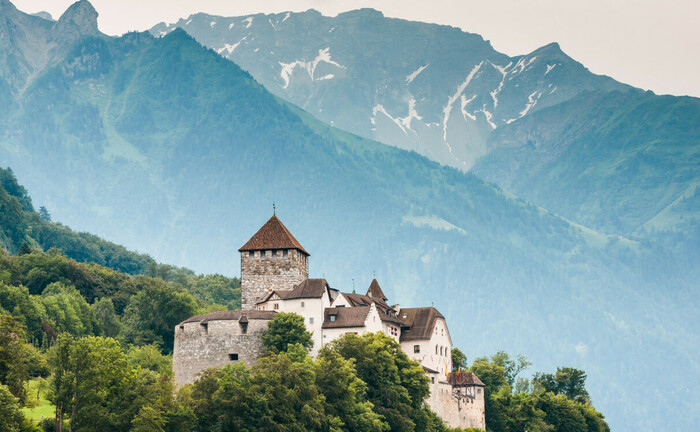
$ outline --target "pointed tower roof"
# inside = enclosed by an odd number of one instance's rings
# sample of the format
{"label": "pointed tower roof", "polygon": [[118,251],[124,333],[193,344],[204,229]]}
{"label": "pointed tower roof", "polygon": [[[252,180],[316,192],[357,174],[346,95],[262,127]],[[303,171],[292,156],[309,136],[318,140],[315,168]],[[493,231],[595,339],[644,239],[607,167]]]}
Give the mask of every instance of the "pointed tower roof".
{"label": "pointed tower roof", "polygon": [[378,283],[376,279],[373,279],[367,292],[366,295],[367,296],[374,299],[380,299],[383,301],[387,301],[388,299],[383,292]]}
{"label": "pointed tower roof", "polygon": [[274,214],[253,236],[246,244],[239,249],[239,252],[248,251],[278,249],[296,249],[308,256],[310,255],[301,245]]}

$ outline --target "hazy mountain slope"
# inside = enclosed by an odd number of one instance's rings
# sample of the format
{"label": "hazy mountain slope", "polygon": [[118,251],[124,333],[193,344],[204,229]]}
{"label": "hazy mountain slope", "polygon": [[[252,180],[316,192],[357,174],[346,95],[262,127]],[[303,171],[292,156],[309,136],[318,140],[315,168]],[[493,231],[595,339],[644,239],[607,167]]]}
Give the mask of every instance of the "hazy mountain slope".
{"label": "hazy mountain slope", "polygon": [[[335,288],[365,290],[374,270],[390,298],[408,307],[433,303],[448,317],[454,342],[473,358],[502,348],[527,354],[541,371],[568,364],[589,370],[591,395],[616,430],[690,429],[697,423],[695,382],[700,374],[697,337],[697,281],[685,278],[692,255],[683,263],[668,236],[641,241],[609,237],[571,223],[501,191],[474,176],[440,165],[419,155],[363,139],[327,125],[274,96],[234,64],[199,45],[180,30],[157,40],[146,34],[129,34],[119,39],[92,35],[66,48],[64,59],[42,71],[23,92],[15,92],[0,124],[0,160],[13,168],[38,205],[47,205],[55,219],[149,253],[161,260],[201,270],[235,274],[240,270],[237,250],[270,215],[273,201],[281,218],[311,254],[311,275],[326,277]],[[666,380],[649,382],[641,377],[658,376],[660,370],[680,384],[669,394]],[[75,16],[89,14],[89,4],[80,3]],[[649,401],[648,392],[665,395],[663,401]]]}
{"label": "hazy mountain slope", "polygon": [[700,221],[700,213],[689,208],[681,209],[677,204],[685,198],[698,202],[696,191],[700,181],[700,99],[687,97],[657,96],[650,93],[612,93],[588,93],[560,105],[542,110],[516,123],[500,129],[489,137],[489,145],[493,150],[475,165],[474,172],[488,180],[496,182],[521,197],[541,205],[566,217],[607,232],[615,232],[627,235],[644,230],[673,229],[685,221]]}
{"label": "hazy mountain slope", "polygon": [[241,17],[220,17],[199,13],[169,25],[162,23],[150,30],[155,35],[164,35],[176,28],[183,28],[200,42],[239,64],[272,92],[301,107],[321,119],[362,136],[416,151],[444,164],[467,170],[481,156],[487,153],[486,140],[491,131],[539,109],[570,99],[586,89],[630,89],[608,78],[594,75],[562,52],[557,44],[547,45],[525,56],[509,57],[497,52],[481,36],[450,27],[386,18],[379,12],[370,8],[340,14],[336,17],[326,17],[315,11]]}
{"label": "hazy mountain slope", "polygon": [[160,23],[150,31],[157,36],[181,27],[202,43],[241,65],[269,90],[326,121],[366,137],[416,151],[436,161],[462,169],[474,168],[477,174],[526,199],[579,223],[613,234],[640,235],[652,229],[679,229],[683,220],[696,220],[697,214],[682,213],[674,203],[692,195],[700,179],[696,168],[700,150],[697,99],[656,96],[591,73],[552,43],[524,56],[509,57],[495,51],[481,36],[444,26],[386,18],[376,10],[364,9],[326,18],[316,11],[237,17],[221,17],[198,13],[171,25]]}

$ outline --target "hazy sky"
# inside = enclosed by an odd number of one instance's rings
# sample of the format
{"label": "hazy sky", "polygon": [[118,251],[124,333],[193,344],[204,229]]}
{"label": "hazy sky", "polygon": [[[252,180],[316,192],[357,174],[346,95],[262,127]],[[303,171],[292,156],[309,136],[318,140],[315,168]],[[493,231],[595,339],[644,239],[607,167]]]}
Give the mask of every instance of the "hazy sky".
{"label": "hazy sky", "polygon": [[[451,25],[481,35],[498,50],[510,55],[524,54],[553,41],[559,42],[563,50],[595,73],[609,75],[620,81],[661,94],[690,95],[700,97],[700,0],[440,0],[418,1],[394,0],[261,0],[251,1],[217,0],[91,0],[100,15],[98,21],[100,29],[107,34],[118,35],[130,30],[144,30],[161,21],[173,22],[192,13],[199,12],[228,16],[235,16],[261,12],[301,11],[314,8],[328,15],[362,7],[371,7],[382,11],[386,16]],[[10,0],[24,12],[49,11],[56,19],[74,1],[70,0]]]}

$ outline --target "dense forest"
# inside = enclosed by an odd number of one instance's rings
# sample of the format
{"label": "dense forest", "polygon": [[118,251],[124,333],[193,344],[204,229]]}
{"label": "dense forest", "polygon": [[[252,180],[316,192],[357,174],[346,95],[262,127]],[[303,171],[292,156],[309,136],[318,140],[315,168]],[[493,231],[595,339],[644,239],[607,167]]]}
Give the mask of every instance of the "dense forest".
{"label": "dense forest", "polygon": [[[428,395],[428,381],[419,364],[409,359],[393,340],[380,334],[348,335],[323,348],[316,359],[307,355],[312,336],[306,331],[300,316],[278,313],[264,338],[267,352],[251,369],[240,363],[206,371],[195,384],[176,390],[171,381],[174,326],[191,315],[240,306],[240,280],[219,275],[197,275],[191,271],[162,264],[90,234],[78,233],[52,221],[48,210],[42,207],[36,212],[27,193],[10,170],[0,170],[0,345],[0,432],[9,431],[365,431],[452,431],[423,403]],[[470,368],[485,382],[487,429],[494,431],[609,431],[602,415],[592,407],[585,385],[586,373],[574,368],[561,368],[554,374],[537,374],[530,380],[516,376],[530,365],[524,357],[513,359],[502,351],[490,357],[476,359]],[[456,367],[468,369],[465,356],[457,349],[452,353]]]}

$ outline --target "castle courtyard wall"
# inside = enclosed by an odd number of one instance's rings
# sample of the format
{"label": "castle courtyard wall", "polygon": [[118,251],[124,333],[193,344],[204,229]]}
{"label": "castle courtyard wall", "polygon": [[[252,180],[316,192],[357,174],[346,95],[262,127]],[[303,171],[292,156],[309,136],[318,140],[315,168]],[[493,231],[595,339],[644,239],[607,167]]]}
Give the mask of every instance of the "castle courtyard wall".
{"label": "castle courtyard wall", "polygon": [[450,384],[444,381],[439,381],[435,374],[428,374],[433,380],[430,385],[430,395],[427,402],[431,409],[450,427],[486,429],[485,420],[485,405],[483,389],[479,387],[469,389],[474,393],[474,398],[468,397],[462,393],[462,389],[453,388]]}
{"label": "castle courtyard wall", "polygon": [[[173,357],[173,371],[175,386],[179,388],[186,384],[194,382],[200,372],[213,367],[222,367],[229,363],[242,362],[249,367],[253,365],[264,349],[259,335],[267,329],[269,321],[264,319],[250,319],[244,335],[239,320],[221,320],[209,321],[205,327],[199,322],[189,322],[176,326]],[[238,354],[238,360],[230,360],[229,354]]]}

